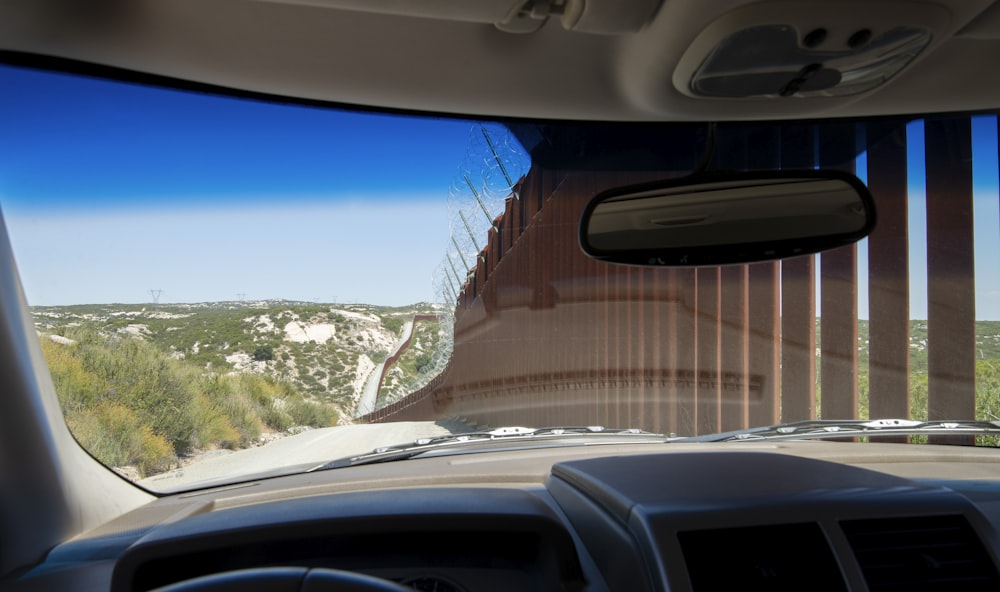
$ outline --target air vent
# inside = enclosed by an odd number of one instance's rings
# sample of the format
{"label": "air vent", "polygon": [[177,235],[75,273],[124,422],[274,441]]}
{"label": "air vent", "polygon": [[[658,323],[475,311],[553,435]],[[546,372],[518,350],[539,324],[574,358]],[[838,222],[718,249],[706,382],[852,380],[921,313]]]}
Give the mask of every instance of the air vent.
{"label": "air vent", "polygon": [[824,534],[817,523],[805,523],[679,532],[678,537],[687,566],[692,591],[735,590],[766,590],[773,592],[806,590],[823,592],[844,591],[846,586]]}
{"label": "air vent", "polygon": [[844,521],[841,526],[854,552],[871,592],[891,591],[1000,590],[1000,576],[978,536],[962,515],[941,516]]}

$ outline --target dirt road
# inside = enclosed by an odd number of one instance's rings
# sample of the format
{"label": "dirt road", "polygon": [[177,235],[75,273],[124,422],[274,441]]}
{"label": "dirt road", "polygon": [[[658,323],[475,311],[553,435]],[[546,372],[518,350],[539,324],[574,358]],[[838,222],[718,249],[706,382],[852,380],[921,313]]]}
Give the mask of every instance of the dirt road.
{"label": "dirt road", "polygon": [[327,461],[368,452],[378,447],[411,442],[420,438],[448,434],[451,430],[436,422],[396,422],[383,424],[368,424],[341,426],[311,430],[281,439],[259,447],[231,452],[222,451],[187,466],[143,479],[138,483],[153,490],[176,490],[194,486],[199,482],[233,478],[282,466],[309,463],[320,464]]}

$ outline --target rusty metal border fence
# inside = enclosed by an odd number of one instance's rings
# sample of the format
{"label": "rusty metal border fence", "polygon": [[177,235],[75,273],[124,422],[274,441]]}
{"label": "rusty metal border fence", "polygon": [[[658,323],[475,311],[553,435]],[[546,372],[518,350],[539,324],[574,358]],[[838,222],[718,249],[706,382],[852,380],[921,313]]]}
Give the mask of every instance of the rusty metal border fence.
{"label": "rusty metal border fence", "polygon": [[[868,244],[869,367],[861,368],[858,353],[859,272],[857,246],[781,262],[691,270],[643,269],[609,265],[585,257],[577,246],[576,227],[583,206],[597,192],[609,186],[647,180],[660,173],[574,172],[533,168],[518,183],[488,235],[474,271],[462,288],[456,304],[454,354],[446,370],[423,389],[364,418],[371,421],[460,417],[485,425],[604,424],[687,434],[706,433],[818,417],[858,417],[860,374],[869,372],[871,416],[909,417],[909,298],[906,131],[902,127],[868,148],[868,182],[882,216]],[[970,118],[960,117],[926,121],[928,281],[929,381],[931,385],[930,418],[972,417],[975,410],[975,311]],[[777,138],[778,152],[743,146],[747,168],[826,166],[819,139],[801,135]],[[817,275],[821,316],[817,322]],[[838,166],[853,171],[853,162]]]}

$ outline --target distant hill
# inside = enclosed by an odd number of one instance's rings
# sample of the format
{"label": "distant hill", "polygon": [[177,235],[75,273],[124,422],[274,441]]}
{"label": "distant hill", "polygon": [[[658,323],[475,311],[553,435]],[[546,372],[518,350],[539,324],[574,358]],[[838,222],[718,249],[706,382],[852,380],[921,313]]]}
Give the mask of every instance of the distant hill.
{"label": "distant hill", "polygon": [[[343,417],[352,417],[366,384],[383,361],[394,351],[405,326],[416,315],[434,316],[441,312],[439,305],[423,303],[397,308],[355,304],[323,304],[279,300],[143,305],[120,304],[31,307],[39,332],[72,338],[75,331],[94,329],[106,335],[126,335],[151,343],[171,357],[188,362],[214,373],[256,373],[288,382],[308,396],[336,407]],[[436,321],[423,321],[415,326],[409,348],[393,367],[387,370],[382,396],[391,401],[423,385],[443,367],[450,352],[449,338]]]}
{"label": "distant hill", "polygon": [[[356,304],[321,304],[275,300],[269,301],[144,305],[121,304],[38,307],[31,309],[70,430],[90,451],[107,464],[140,477],[167,470],[198,451],[259,445],[278,433],[351,422],[361,409],[375,407],[373,396],[380,377],[385,376],[377,403],[386,404],[419,388],[443,370],[451,354],[451,332],[439,305],[424,303],[395,308]],[[1000,321],[977,322],[977,418],[1000,419]],[[927,321],[913,320],[910,331],[910,397],[912,418],[927,418]],[[859,400],[861,417],[868,417],[868,321],[859,321]],[[407,336],[409,345],[398,357],[394,355]],[[392,356],[396,363],[382,371],[380,365]],[[817,400],[821,394],[817,363]],[[822,341],[817,319],[817,345]]]}
{"label": "distant hill", "polygon": [[[982,360],[1000,359],[1000,321],[976,321],[976,337],[977,359]],[[910,356],[911,372],[917,372],[926,371],[927,363],[928,333],[926,320],[910,320]],[[864,365],[868,361],[869,320],[860,320],[858,330],[859,361]],[[817,348],[820,341],[821,335],[819,318],[817,321]]]}
{"label": "distant hill", "polygon": [[[365,386],[380,363],[393,353],[404,327],[415,315],[436,315],[442,312],[440,305],[421,303],[403,307],[384,307],[362,304],[323,304],[278,300],[179,304],[139,305],[121,304],[81,305],[31,308],[41,333],[69,336],[77,328],[90,327],[106,333],[128,335],[150,342],[172,357],[182,359],[214,372],[251,372],[289,382],[309,396],[332,405],[345,417],[353,417]],[[387,369],[379,403],[394,400],[422,386],[444,367],[451,350],[449,330],[432,321],[416,324],[410,346],[393,367]],[[1000,359],[1000,321],[978,321],[976,327],[978,360]],[[911,373],[927,372],[927,320],[912,320],[910,334]],[[868,360],[868,320],[859,321],[859,358],[863,372]],[[817,318],[817,348],[820,342],[820,324]]]}

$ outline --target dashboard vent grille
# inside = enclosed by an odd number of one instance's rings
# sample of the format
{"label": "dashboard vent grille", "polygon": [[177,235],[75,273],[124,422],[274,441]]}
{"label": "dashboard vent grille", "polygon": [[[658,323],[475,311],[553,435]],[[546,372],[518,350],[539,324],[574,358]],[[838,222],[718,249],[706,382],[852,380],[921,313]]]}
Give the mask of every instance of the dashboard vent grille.
{"label": "dashboard vent grille", "polygon": [[910,518],[897,518],[843,521],[841,525],[871,591],[1000,590],[1000,577],[980,539],[964,517],[959,515]]}

